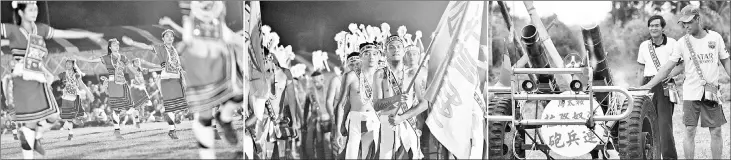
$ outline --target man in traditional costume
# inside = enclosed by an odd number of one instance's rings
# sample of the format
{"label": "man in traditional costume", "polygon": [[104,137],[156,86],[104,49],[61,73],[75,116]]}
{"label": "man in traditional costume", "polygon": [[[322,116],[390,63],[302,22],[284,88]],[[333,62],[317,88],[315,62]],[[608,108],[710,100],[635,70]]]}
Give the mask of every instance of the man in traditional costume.
{"label": "man in traditional costume", "polygon": [[[335,128],[335,139],[332,140],[336,142],[335,150],[339,150],[344,146],[345,154],[345,159],[371,158],[375,158],[376,152],[375,146],[378,146],[379,138],[380,123],[373,107],[374,86],[374,82],[373,78],[378,64],[377,57],[381,55],[380,51],[374,43],[365,43],[360,45],[361,68],[353,70],[345,74],[345,79],[343,83],[339,100],[336,106],[338,111],[336,115],[337,118]],[[350,108],[343,108],[346,101],[350,101]],[[347,136],[347,142],[343,145],[344,136]],[[346,127],[342,128],[344,122]],[[345,111],[347,114],[343,115]]]}
{"label": "man in traditional costume", "polygon": [[331,122],[330,118],[331,116],[326,108],[324,95],[325,91],[324,86],[324,76],[318,71],[316,71],[311,74],[313,87],[310,88],[307,94],[304,106],[304,118],[306,121],[303,126],[306,130],[304,141],[305,151],[305,158],[309,158],[332,159],[332,153],[330,150],[330,140]]}
{"label": "man in traditional costume", "polygon": [[380,70],[376,71],[375,84],[377,89],[375,93],[374,108],[379,112],[381,123],[381,142],[379,152],[379,159],[404,158],[409,158],[420,159],[423,155],[420,150],[419,141],[420,131],[415,118],[410,117],[403,123],[398,123],[394,124],[389,121],[390,117],[396,117],[398,121],[400,116],[417,104],[414,100],[416,95],[413,93],[424,93],[421,87],[413,87],[414,90],[407,90],[409,83],[413,78],[409,78],[407,68],[404,64],[403,59],[405,52],[405,48],[401,37],[394,35],[388,37],[385,44],[389,65]]}

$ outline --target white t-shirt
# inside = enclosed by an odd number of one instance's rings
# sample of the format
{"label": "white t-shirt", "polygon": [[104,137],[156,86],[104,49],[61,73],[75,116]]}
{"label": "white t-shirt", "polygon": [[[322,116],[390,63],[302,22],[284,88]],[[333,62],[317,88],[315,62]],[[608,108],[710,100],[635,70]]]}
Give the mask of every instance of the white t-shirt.
{"label": "white t-shirt", "polygon": [[[719,75],[721,75],[724,70],[719,64],[721,59],[729,58],[729,54],[725,48],[725,44],[720,34],[709,30],[707,35],[703,39],[698,39],[692,36],[687,35],[698,59],[697,59],[705,79],[707,83],[718,84]],[[692,59],[690,59],[691,55],[687,46],[685,37],[681,37],[677,42],[674,52],[670,55],[670,60],[677,62],[680,60],[685,60],[685,75],[686,77],[683,86],[683,100],[700,100],[703,95],[703,87],[701,79],[696,70],[696,67]]]}
{"label": "white t-shirt", "polygon": [[[652,57],[649,50],[648,45],[652,45],[651,40],[646,40],[640,44],[638,53],[637,62],[644,64],[644,76],[648,77],[656,75],[658,71],[655,65]],[[661,67],[667,62],[669,58],[672,53],[674,48],[677,44],[675,39],[669,37],[665,37],[665,44],[655,48],[655,53],[659,61]]]}

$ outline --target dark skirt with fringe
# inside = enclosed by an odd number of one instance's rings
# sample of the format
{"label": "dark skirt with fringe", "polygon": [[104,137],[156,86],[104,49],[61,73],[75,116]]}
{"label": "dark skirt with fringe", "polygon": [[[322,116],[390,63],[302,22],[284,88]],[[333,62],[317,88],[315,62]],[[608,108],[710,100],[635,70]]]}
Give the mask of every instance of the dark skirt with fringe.
{"label": "dark skirt with fringe", "polygon": [[[230,53],[222,53],[216,58],[200,58],[193,56],[183,56],[182,63],[187,73],[186,78],[187,82],[186,91],[187,101],[190,106],[191,112],[199,112],[211,109],[230,100],[237,101],[243,101],[243,76],[239,69],[237,62],[234,55],[237,54],[243,54],[240,49],[227,45],[227,51]],[[184,54],[188,54],[189,51],[185,51]]]}
{"label": "dark skirt with fringe", "polygon": [[161,89],[164,107],[165,107],[165,112],[177,112],[182,110],[187,109],[188,105],[184,92],[181,79],[177,78],[172,78],[170,79],[162,79],[160,85],[161,83]]}
{"label": "dark skirt with fringe", "polygon": [[15,115],[13,119],[15,121],[21,123],[35,122],[46,119],[59,114],[59,108],[51,89],[49,85],[35,81],[24,80],[21,76],[12,78],[13,82],[14,111]]}
{"label": "dark skirt with fringe", "polygon": [[63,120],[72,120],[78,117],[83,116],[84,111],[82,106],[80,97],[77,95],[75,100],[71,101],[73,100],[62,99],[60,118]]}
{"label": "dark skirt with fringe", "polygon": [[112,109],[118,111],[123,111],[127,110],[132,107],[132,104],[130,90],[128,84],[115,84],[117,83],[109,82],[107,91],[109,98],[108,96],[107,106]]}

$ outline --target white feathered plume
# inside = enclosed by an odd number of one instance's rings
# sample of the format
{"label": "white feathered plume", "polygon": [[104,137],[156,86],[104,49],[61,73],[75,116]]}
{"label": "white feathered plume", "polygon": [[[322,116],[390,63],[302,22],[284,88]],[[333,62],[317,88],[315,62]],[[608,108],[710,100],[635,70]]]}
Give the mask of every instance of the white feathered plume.
{"label": "white feathered plume", "polygon": [[317,71],[318,70],[325,69],[329,71],[329,68],[327,62],[328,57],[327,52],[326,52],[318,50],[314,52],[313,51],[312,56],[313,70]]}
{"label": "white feathered plume", "polygon": [[293,77],[298,78],[304,76],[304,75],[306,72],[306,65],[300,63],[298,64],[297,64],[292,67],[291,67],[290,71]]}

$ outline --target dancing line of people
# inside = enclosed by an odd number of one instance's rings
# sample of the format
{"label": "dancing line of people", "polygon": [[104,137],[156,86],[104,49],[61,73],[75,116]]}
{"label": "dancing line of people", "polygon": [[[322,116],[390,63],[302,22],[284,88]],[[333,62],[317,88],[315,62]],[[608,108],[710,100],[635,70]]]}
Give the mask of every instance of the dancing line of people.
{"label": "dancing line of people", "polygon": [[[46,155],[41,142],[43,133],[58,121],[65,122],[62,127],[69,130],[67,140],[72,140],[73,134],[71,120],[84,115],[80,100],[87,99],[92,91],[80,80],[85,74],[77,67],[78,62],[103,64],[110,76],[102,79],[108,84],[106,92],[109,96],[106,105],[112,108],[113,134],[118,141],[124,139],[121,129],[120,112],[137,113],[140,107],[150,103],[150,95],[146,89],[143,74],[150,72],[161,72],[160,84],[166,120],[170,127],[168,136],[173,139],[179,139],[175,131],[176,127],[174,121],[176,113],[187,109],[194,112],[193,131],[198,142],[200,159],[216,159],[213,140],[219,138],[212,126],[214,118],[222,130],[227,141],[235,146],[238,139],[232,124],[234,113],[240,109],[243,98],[243,72],[237,69],[241,64],[235,60],[236,54],[243,54],[242,45],[235,42],[243,42],[243,37],[227,28],[224,19],[226,13],[224,1],[192,1],[180,2],[184,14],[182,27],[166,17],[160,20],[161,25],[170,26],[174,30],[169,29],[162,32],[163,43],[150,45],[136,42],[125,36],[121,37],[123,44],[153,51],[160,60],[154,63],[138,58],[129,58],[120,48],[120,42],[115,37],[107,40],[107,54],[96,57],[86,57],[76,56],[66,61],[62,73],[55,75],[46,68],[44,61],[47,57],[48,51],[44,40],[53,38],[74,39],[86,38],[98,41],[105,41],[103,34],[85,31],[60,30],[36,21],[38,14],[38,7],[35,1],[12,1],[16,23],[12,24],[0,23],[0,37],[8,39],[14,60],[10,62],[13,72],[3,78],[3,92],[6,98],[11,119],[18,128],[23,158],[34,158],[34,150],[42,155]],[[49,85],[55,80],[62,80],[62,99],[60,109]],[[139,129],[139,116],[126,116],[124,122],[130,117]],[[182,34],[183,41],[174,45],[175,34]]]}

